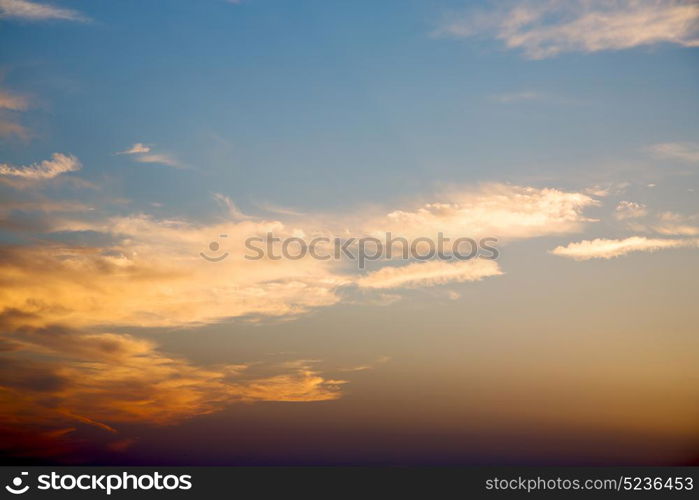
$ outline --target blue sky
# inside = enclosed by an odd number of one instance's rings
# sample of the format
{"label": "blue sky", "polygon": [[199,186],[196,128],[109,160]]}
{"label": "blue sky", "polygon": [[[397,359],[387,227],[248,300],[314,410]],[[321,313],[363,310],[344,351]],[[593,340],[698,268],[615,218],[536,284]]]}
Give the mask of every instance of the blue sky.
{"label": "blue sky", "polygon": [[[13,49],[4,54],[5,85],[37,97],[38,105],[24,115],[36,136],[28,149],[26,143],[5,143],[6,161],[26,164],[63,150],[79,155],[85,165],[82,175],[95,180],[108,175],[115,190],[142,204],[153,200],[172,203],[184,210],[200,212],[208,191],[221,191],[247,207],[256,197],[296,207],[334,206],[351,191],[353,200],[365,201],[409,195],[437,182],[528,181],[546,176],[561,184],[568,175],[603,179],[612,164],[644,160],[642,148],[658,142],[691,141],[696,135],[697,51],[663,44],[593,54],[578,53],[534,62],[492,40],[459,40],[434,34],[443,21],[468,10],[453,2],[360,2],[342,6],[321,2],[246,2],[242,3],[174,1],[166,9],[154,2],[71,2],[70,6],[90,17],[91,22],[4,22],[2,38]],[[146,142],[177,156],[189,169],[178,172],[130,166],[129,159],[112,155],[136,142]]]}

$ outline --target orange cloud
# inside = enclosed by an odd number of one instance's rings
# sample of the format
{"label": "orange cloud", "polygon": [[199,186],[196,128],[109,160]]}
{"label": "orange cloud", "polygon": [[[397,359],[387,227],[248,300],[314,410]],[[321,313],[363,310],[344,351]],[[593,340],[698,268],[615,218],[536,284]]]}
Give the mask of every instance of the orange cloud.
{"label": "orange cloud", "polygon": [[0,357],[0,434],[22,436],[25,429],[34,429],[41,442],[52,441],[52,437],[66,445],[71,445],[70,435],[77,425],[84,424],[101,429],[115,438],[104,437],[109,441],[119,440],[119,424],[132,423],[170,425],[195,416],[214,412],[236,402],[280,401],[299,402],[334,400],[340,397],[340,386],[345,381],[328,379],[315,370],[309,361],[270,366],[271,375],[257,376],[248,373],[250,365],[242,364],[204,367],[196,366],[181,358],[161,352],[155,343],[124,334],[102,333],[88,333],[58,326],[37,329],[20,325],[22,319],[5,313],[2,318],[3,330],[14,332],[4,337],[5,352]]}

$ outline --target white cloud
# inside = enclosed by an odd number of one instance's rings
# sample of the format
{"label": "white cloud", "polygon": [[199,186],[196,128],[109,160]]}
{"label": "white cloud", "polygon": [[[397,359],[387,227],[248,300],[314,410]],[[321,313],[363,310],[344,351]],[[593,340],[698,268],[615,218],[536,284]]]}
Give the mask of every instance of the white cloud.
{"label": "white cloud", "polygon": [[668,143],[662,143],[656,144],[650,147],[649,150],[659,157],[681,160],[687,162],[695,163],[699,162],[699,144],[690,142],[672,142]]}
{"label": "white cloud", "polygon": [[182,166],[178,159],[173,155],[166,153],[158,152],[154,152],[151,146],[139,142],[134,144],[129,148],[123,151],[117,152],[116,154],[128,155],[133,156],[134,160],[140,163],[159,164],[177,168],[181,168]]}
{"label": "white cloud", "polygon": [[119,154],[132,154],[147,153],[151,151],[150,147],[142,143],[135,143],[134,145],[127,149],[123,151],[116,153]]}
{"label": "white cloud", "polygon": [[542,59],[566,52],[595,52],[605,50],[618,50],[664,42],[690,47],[699,46],[699,4],[690,0],[552,0],[543,2],[532,1],[508,3],[505,7],[485,12],[474,12],[463,18],[447,22],[438,30],[437,34],[459,38],[481,35],[493,36],[504,43],[508,49],[522,49],[525,56],[531,59]]}
{"label": "white cloud", "polygon": [[370,217],[363,224],[363,231],[368,234],[378,235],[389,230],[392,234],[414,239],[421,236],[436,237],[439,232],[452,239],[466,236],[474,238],[491,237],[511,239],[529,238],[578,231],[584,223],[592,221],[581,214],[584,208],[597,205],[597,201],[588,195],[549,188],[539,188],[499,184],[486,184],[475,190],[466,191],[458,190],[442,193],[440,201],[427,203],[412,209],[396,210],[385,215]]}
{"label": "white cloud", "polygon": [[58,153],[53,153],[51,160],[45,160],[39,163],[26,166],[14,166],[7,164],[0,164],[0,176],[5,176],[30,180],[50,179],[67,172],[77,171],[81,168],[81,164],[75,156]]}
{"label": "white cloud", "polygon": [[651,239],[644,237],[634,236],[622,240],[616,239],[605,239],[585,240],[575,243],[571,243],[566,246],[560,246],[551,251],[552,254],[571,258],[575,260],[587,260],[596,258],[605,259],[609,259],[630,253],[643,251],[648,252],[653,252],[661,249],[687,247],[699,247],[699,239]]}
{"label": "white cloud", "polygon": [[634,202],[626,201],[620,201],[615,210],[615,218],[618,220],[624,220],[626,219],[644,217],[648,213],[645,205]]}
{"label": "white cloud", "polygon": [[393,288],[412,288],[439,285],[454,282],[479,281],[486,277],[501,275],[502,273],[496,261],[477,258],[469,260],[456,262],[440,261],[430,261],[419,263],[414,263],[398,267],[386,267],[371,273],[357,280],[357,285],[362,288],[384,289]]}
{"label": "white cloud", "polygon": [[33,2],[26,0],[0,0],[0,18],[13,18],[34,21],[51,20],[87,21],[90,19],[81,13],[71,9],[61,8],[50,5]]}
{"label": "white cloud", "polygon": [[174,167],[181,167],[179,162],[173,155],[162,153],[157,154],[144,154],[140,155],[135,158],[137,162],[144,163],[151,163],[164,165]]}

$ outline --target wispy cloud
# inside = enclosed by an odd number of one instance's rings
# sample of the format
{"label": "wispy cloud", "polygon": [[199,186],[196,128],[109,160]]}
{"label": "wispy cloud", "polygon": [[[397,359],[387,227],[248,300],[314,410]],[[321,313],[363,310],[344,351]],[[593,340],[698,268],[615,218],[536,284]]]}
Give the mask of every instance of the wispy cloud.
{"label": "wispy cloud", "polygon": [[670,142],[668,143],[661,143],[653,145],[649,149],[651,152],[660,157],[674,159],[692,163],[699,163],[699,143],[687,142]]}
{"label": "wispy cloud", "polygon": [[575,260],[604,259],[609,259],[633,252],[653,252],[662,249],[688,247],[699,247],[699,239],[653,239],[644,237],[635,236],[624,239],[605,239],[585,240],[558,247],[551,251],[552,254],[571,258]]}
{"label": "wispy cloud", "polygon": [[12,18],[32,21],[55,20],[77,21],[84,22],[89,21],[89,18],[80,12],[70,9],[58,7],[52,5],[39,3],[26,0],[0,0],[0,18]]}
{"label": "wispy cloud", "polygon": [[7,164],[0,164],[0,176],[30,180],[50,179],[65,173],[79,170],[82,167],[79,161],[74,155],[67,155],[60,153],[54,153],[51,159],[26,166],[15,166]]}
{"label": "wispy cloud", "polygon": [[27,139],[29,136],[29,131],[16,120],[16,113],[24,111],[28,109],[30,104],[29,100],[26,96],[19,94],[0,88],[0,137],[17,137],[21,139]]}
{"label": "wispy cloud", "polygon": [[160,164],[177,168],[181,168],[183,166],[174,155],[168,153],[158,152],[154,152],[151,146],[139,142],[134,144],[128,149],[115,153],[121,155],[131,155],[135,161],[142,163]]}
{"label": "wispy cloud", "polygon": [[409,264],[404,266],[383,268],[357,280],[357,286],[364,288],[376,288],[380,289],[397,288],[410,288],[439,285],[452,282],[457,283],[469,281],[479,281],[486,277],[501,275],[502,273],[497,263],[491,260],[477,259],[456,262],[436,261]]}
{"label": "wispy cloud", "polygon": [[29,105],[29,101],[26,96],[14,93],[6,90],[0,89],[0,109],[4,109],[16,111],[22,111],[27,109]]}
{"label": "wispy cloud", "polygon": [[225,208],[229,217],[233,220],[240,220],[251,219],[252,217],[247,215],[241,211],[231,198],[220,193],[213,193],[213,197],[215,201]]}
{"label": "wispy cloud", "polygon": [[0,116],[0,137],[16,137],[22,139],[27,139],[30,134],[28,129],[22,125],[11,120],[4,119]]}
{"label": "wispy cloud", "polygon": [[692,236],[699,235],[699,215],[692,215],[688,216],[672,212],[664,212],[658,215],[658,222],[650,228],[657,233],[670,236]]}
{"label": "wispy cloud", "polygon": [[508,49],[521,49],[528,59],[542,59],[555,56],[564,52],[594,52],[606,50],[619,50],[665,42],[690,47],[699,46],[699,4],[690,0],[657,0],[651,1],[629,0],[551,0],[543,2],[532,1],[508,3],[503,7],[488,11],[472,12],[458,20],[450,20],[437,30],[437,34],[459,38],[478,36],[491,36],[503,42]]}
{"label": "wispy cloud", "polygon": [[136,143],[129,148],[116,154],[133,154],[146,153],[150,152],[151,148],[143,143]]}
{"label": "wispy cloud", "polygon": [[135,157],[135,161],[142,163],[151,163],[164,165],[178,168],[182,166],[179,162],[173,155],[164,153],[159,153],[155,154],[143,154]]}

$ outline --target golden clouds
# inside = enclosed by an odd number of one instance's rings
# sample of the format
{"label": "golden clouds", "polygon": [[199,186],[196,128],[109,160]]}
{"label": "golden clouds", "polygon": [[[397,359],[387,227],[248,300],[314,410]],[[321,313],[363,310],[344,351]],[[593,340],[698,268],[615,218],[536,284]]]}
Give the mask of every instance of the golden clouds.
{"label": "golden clouds", "polygon": [[[98,219],[68,215],[50,221],[50,232],[74,233],[87,231],[101,235],[100,243],[91,246],[48,243],[2,248],[0,303],[5,308],[28,313],[27,324],[37,327],[58,323],[82,328],[103,325],[154,327],[206,324],[233,317],[290,316],[339,303],[341,287],[386,288],[429,286],[450,282],[474,281],[501,273],[497,265],[478,259],[471,263],[436,262],[383,268],[364,276],[347,269],[346,263],[312,258],[250,261],[243,258],[246,238],[272,232],[278,238],[317,234],[359,237],[389,231],[396,237],[414,238],[436,236],[438,231],[453,239],[465,236],[494,236],[508,240],[578,231],[588,219],[581,212],[598,202],[582,193],[497,184],[491,184],[475,190],[444,193],[441,201],[401,210],[387,210],[380,214],[363,214],[344,218],[347,231],[333,231],[333,215],[308,216],[292,215],[285,221],[238,217],[225,223],[199,224],[182,220],[157,219],[143,214]],[[213,263],[199,257],[208,244],[223,234],[219,254],[230,253],[229,258]]]}
{"label": "golden clouds", "polygon": [[300,402],[333,400],[340,397],[339,385],[345,381],[325,379],[308,361],[268,366],[271,375],[257,376],[248,373],[250,365],[244,364],[198,367],[179,357],[161,352],[154,343],[125,334],[87,333],[57,326],[40,329],[21,327],[5,338],[5,355],[0,355],[0,414],[3,425],[0,432],[14,434],[28,428],[33,429],[45,441],[50,441],[53,434],[64,443],[70,443],[70,434],[80,422],[114,434],[119,433],[119,424],[132,423],[159,425],[173,424],[192,417],[217,411],[235,402],[283,401]]}
{"label": "golden clouds", "polygon": [[302,313],[311,307],[331,305],[339,300],[334,291],[340,281],[320,269],[314,274],[315,262],[297,268],[287,263],[253,266],[233,259],[215,264],[204,261],[194,251],[189,255],[159,254],[156,249],[142,243],[105,249],[51,245],[29,248],[6,248],[2,250],[0,302],[3,306],[32,314],[29,324],[39,326],[58,322],[78,326],[116,324],[148,327],[192,325],[216,321],[223,318],[262,314],[273,316]]}
{"label": "golden clouds", "polygon": [[[104,431],[109,449],[118,449],[133,436],[121,434],[125,424],[169,425],[198,415],[211,414],[237,402],[283,401],[292,402],[326,401],[340,398],[342,381],[327,377],[307,361],[271,364],[260,374],[260,361],[199,367],[182,357],[163,351],[151,340],[116,332],[131,328],[190,327],[224,321],[228,318],[291,317],[338,303],[355,288],[367,293],[373,290],[424,287],[479,280],[502,273],[496,262],[482,259],[412,263],[393,268],[388,261],[372,263],[378,267],[365,275],[341,261],[309,259],[244,260],[246,238],[272,233],[279,238],[318,235],[357,237],[389,230],[397,237],[430,236],[441,230],[450,237],[493,234],[510,240],[574,231],[587,221],[581,211],[596,202],[586,195],[555,190],[491,184],[475,191],[446,193],[441,201],[401,210],[385,209],[373,215],[358,214],[341,219],[347,231],[333,230],[338,221],[334,215],[283,214],[285,220],[269,220],[243,215],[230,203],[226,203],[230,220],[206,224],[178,219],[158,219],[145,214],[106,216],[69,209],[46,219],[38,229],[42,236],[27,244],[0,246],[0,319],[4,328],[0,340],[0,411],[6,432],[19,437],[28,428],[41,444],[56,441],[73,446],[76,430],[85,425]],[[6,174],[29,179],[50,179],[70,170],[63,158],[58,164],[6,168]],[[13,201],[2,206],[9,225],[18,207],[31,210],[33,206]],[[72,234],[97,234],[91,244],[68,243]],[[60,201],[43,200],[33,208],[43,215],[45,207],[63,207]],[[230,255],[219,262],[210,262],[200,256],[201,252]],[[208,244],[216,239],[221,248]],[[68,235],[64,242],[55,234]]]}

